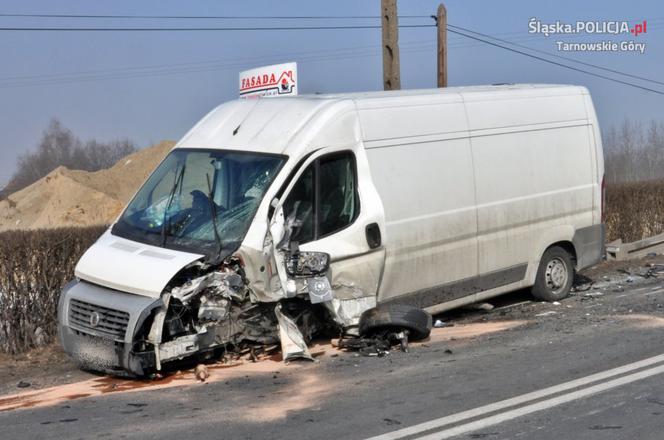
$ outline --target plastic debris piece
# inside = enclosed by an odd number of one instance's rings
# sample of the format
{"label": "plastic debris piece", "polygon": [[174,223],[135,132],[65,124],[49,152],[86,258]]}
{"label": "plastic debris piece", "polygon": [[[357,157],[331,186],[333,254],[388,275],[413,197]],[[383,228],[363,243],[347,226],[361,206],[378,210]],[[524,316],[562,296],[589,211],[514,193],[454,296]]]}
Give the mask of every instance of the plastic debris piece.
{"label": "plastic debris piece", "polygon": [[207,366],[203,364],[198,364],[195,368],[194,372],[196,379],[202,382],[205,382],[207,378],[209,378],[210,375]]}
{"label": "plastic debris piece", "polygon": [[493,310],[494,306],[489,303],[486,302],[482,303],[476,303],[470,304],[464,307],[470,310],[489,311]]}
{"label": "plastic debris piece", "polygon": [[307,278],[307,284],[309,295],[310,300],[312,304],[329,301],[333,300],[333,293],[328,278],[325,276],[318,276],[318,277]]}
{"label": "plastic debris piece", "polygon": [[307,345],[301,332],[294,320],[284,314],[280,302],[275,308],[275,314],[278,320],[280,340],[282,349],[282,356],[284,361],[301,358],[301,359],[314,360],[309,351]]}

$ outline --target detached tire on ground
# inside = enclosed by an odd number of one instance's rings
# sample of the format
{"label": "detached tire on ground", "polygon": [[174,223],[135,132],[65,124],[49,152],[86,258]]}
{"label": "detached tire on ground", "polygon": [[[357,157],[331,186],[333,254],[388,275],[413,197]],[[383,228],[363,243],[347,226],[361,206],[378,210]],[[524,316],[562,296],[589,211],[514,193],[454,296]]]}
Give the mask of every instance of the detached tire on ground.
{"label": "detached tire on ground", "polygon": [[427,312],[418,308],[405,305],[393,304],[395,305],[380,305],[374,308],[367,310],[361,315],[359,325],[359,334],[362,336],[367,336],[379,331],[389,329],[405,329],[409,331],[409,339],[414,340],[423,339],[429,336],[432,326],[432,316]]}
{"label": "detached tire on ground", "polygon": [[568,296],[574,279],[574,266],[571,255],[563,247],[554,246],[545,251],[540,262],[535,282],[531,290],[534,297],[541,300],[550,302],[560,300]]}

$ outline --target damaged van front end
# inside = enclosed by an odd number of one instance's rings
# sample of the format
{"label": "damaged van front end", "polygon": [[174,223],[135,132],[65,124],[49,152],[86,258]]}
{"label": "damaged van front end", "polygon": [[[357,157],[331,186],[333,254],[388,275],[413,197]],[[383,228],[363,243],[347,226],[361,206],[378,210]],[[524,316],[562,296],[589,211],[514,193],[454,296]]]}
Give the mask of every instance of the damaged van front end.
{"label": "damaged van front end", "polygon": [[[306,341],[320,328],[321,322],[310,303],[300,298],[275,303],[255,301],[238,258],[232,257],[215,269],[197,260],[180,272],[158,298],[137,295],[97,285],[81,279],[72,282],[62,291],[59,307],[59,327],[62,343],[66,352],[85,368],[117,375],[144,376],[162,369],[161,365],[192,356],[213,356],[218,349],[239,349],[247,346],[270,345],[289,340],[291,347],[288,352],[291,356],[307,357]],[[287,333],[280,337],[280,330]]]}
{"label": "damaged van front end", "polygon": [[226,102],[211,112],[182,139],[145,182],[116,221],[81,258],[75,270],[76,280],[63,290],[59,306],[59,329],[64,350],[85,368],[140,377],[160,370],[167,364],[193,357],[216,357],[223,353],[259,350],[267,345],[281,344],[282,359],[311,358],[306,343],[324,330],[356,334],[361,313],[375,306],[385,259],[385,219],[382,203],[372,181],[355,106],[351,100],[289,99],[263,99]]}
{"label": "damaged van front end", "polygon": [[164,161],[141,189],[115,224],[83,255],[76,268],[77,279],[64,288],[59,301],[59,333],[65,351],[84,368],[117,375],[144,376],[161,370],[164,364],[192,357],[216,357],[220,352],[281,343],[284,360],[296,357],[310,358],[307,342],[325,326],[335,325],[322,303],[332,299],[332,289],[328,278],[329,255],[325,253],[300,251],[298,244],[290,239],[296,219],[284,217],[281,206],[275,211],[272,224],[255,222],[264,232],[263,248],[255,249],[242,244],[269,186],[285,160],[276,156],[207,150],[179,150],[175,149]]}

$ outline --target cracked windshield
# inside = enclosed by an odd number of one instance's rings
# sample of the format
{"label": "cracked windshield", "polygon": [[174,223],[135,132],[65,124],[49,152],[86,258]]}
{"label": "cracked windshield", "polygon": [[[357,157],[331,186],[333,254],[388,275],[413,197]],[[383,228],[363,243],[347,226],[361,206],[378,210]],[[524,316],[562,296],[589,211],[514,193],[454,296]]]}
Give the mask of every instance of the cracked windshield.
{"label": "cracked windshield", "polygon": [[173,151],[159,167],[139,191],[113,229],[113,234],[159,246],[184,249],[202,246],[208,252],[233,251],[243,239],[264,194],[283,162],[281,157],[262,154],[201,150],[182,150]]}

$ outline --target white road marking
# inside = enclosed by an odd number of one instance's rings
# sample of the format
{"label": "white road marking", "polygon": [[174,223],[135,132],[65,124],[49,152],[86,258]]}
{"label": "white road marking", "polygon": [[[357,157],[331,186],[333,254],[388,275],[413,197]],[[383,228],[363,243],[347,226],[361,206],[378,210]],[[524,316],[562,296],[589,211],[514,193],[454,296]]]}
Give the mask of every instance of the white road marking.
{"label": "white road marking", "polygon": [[458,426],[417,438],[416,440],[441,440],[488,427],[526,415],[554,407],[566,403],[583,398],[643,379],[656,375],[664,373],[664,364],[656,367],[645,370],[592,386],[573,392],[504,412],[499,414]]}
{"label": "white road marking", "polygon": [[652,291],[651,291],[645,294],[645,296],[656,294],[664,292],[664,289],[660,288],[657,289]]}
{"label": "white road marking", "polygon": [[610,378],[659,363],[664,361],[664,354],[653,357],[612,369],[597,373],[581,378],[518,396],[479,407],[401,429],[373,437],[366,440],[395,440],[425,432],[469,419],[529,402],[538,399]]}

